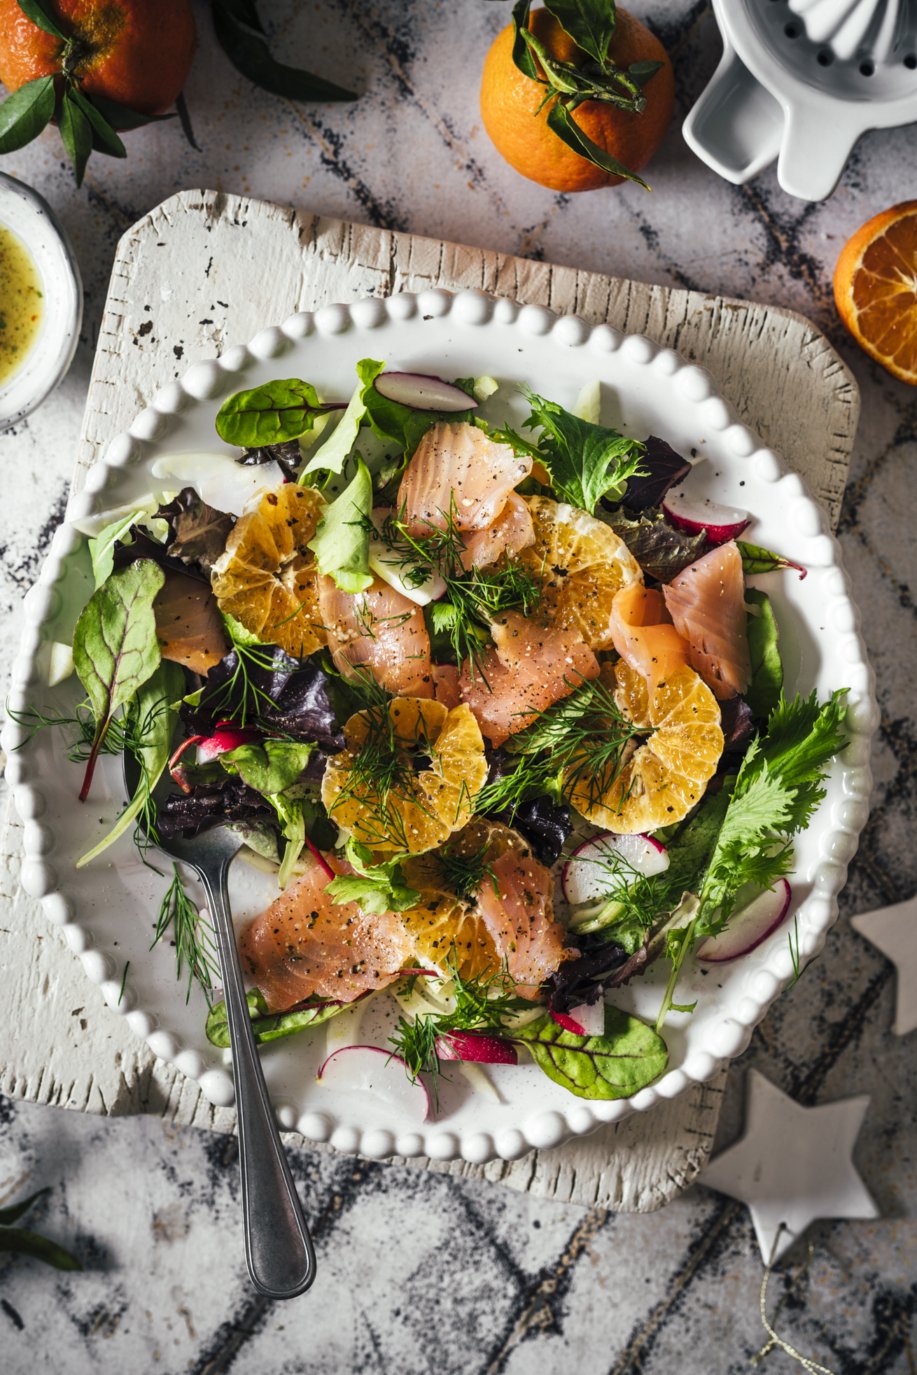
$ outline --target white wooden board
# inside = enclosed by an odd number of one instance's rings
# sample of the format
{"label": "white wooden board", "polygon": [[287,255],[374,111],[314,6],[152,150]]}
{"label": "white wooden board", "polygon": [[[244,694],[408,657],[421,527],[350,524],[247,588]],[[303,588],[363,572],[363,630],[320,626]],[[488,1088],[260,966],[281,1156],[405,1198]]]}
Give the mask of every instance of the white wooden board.
{"label": "white wooden board", "polygon": [[[156,390],[197,359],[208,356],[301,308],[429,286],[469,287],[601,321],[666,342],[705,366],[746,422],[795,466],[837,521],[859,409],[856,384],[826,339],[804,318],[785,310],[639,283],[342,222],[217,192],[189,191],[170,198],[134,226],[119,244],[92,377],[73,485],[76,492],[111,436],[127,426]],[[59,934],[17,885],[19,825],[11,820],[0,848],[0,1093],[101,1114],[155,1113],[172,1122],[231,1132],[234,1114],[213,1108],[178,1070],[157,1060],[90,984]],[[555,1149],[483,1166],[415,1160],[414,1166],[494,1181],[560,1200],[637,1212],[657,1209],[692,1182],[710,1154],[726,1070],[710,1083],[654,1110]]]}

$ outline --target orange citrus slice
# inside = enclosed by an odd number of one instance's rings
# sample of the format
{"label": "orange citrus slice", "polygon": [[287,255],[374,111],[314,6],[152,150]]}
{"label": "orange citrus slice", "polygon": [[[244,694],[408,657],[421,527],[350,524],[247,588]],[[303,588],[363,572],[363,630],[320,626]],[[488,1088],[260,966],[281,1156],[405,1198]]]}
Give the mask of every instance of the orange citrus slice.
{"label": "orange citrus slice", "polygon": [[844,324],[863,349],[896,377],[911,384],[917,384],[917,199],[897,205],[873,217],[854,234],[841,252],[834,274],[834,290],[837,307]]}
{"label": "orange citrus slice", "polygon": [[[463,979],[484,977],[499,970],[500,962],[494,943],[478,911],[466,902],[449,893],[432,888],[421,887],[421,901],[414,907],[398,915],[411,941],[416,957],[437,967],[446,975],[453,966]],[[417,874],[408,879],[416,887]]]}
{"label": "orange citrus slice", "polygon": [[344,726],[345,750],[329,759],[322,782],[322,800],[333,820],[374,851],[418,854],[440,845],[471,819],[473,801],[484,784],[488,771],[481,732],[467,704],[449,710],[440,702],[414,698],[394,698],[384,706],[370,708],[353,715]]}
{"label": "orange citrus slice", "polygon": [[645,833],[682,820],[701,798],[722,754],[724,738],[720,723],[720,708],[714,695],[694,670],[686,666],[675,669],[650,697],[646,678],[621,660],[614,665],[615,702],[625,718],[645,734],[622,764],[615,760],[594,771],[583,770],[569,791],[572,805],[591,823],[617,834]]}
{"label": "orange citrus slice", "polygon": [[615,595],[621,587],[642,579],[641,569],[623,541],[601,521],[570,505],[535,496],[526,499],[535,530],[535,542],[518,553],[519,562],[540,582],[542,593],[537,615],[550,626],[577,631],[593,650],[610,649],[613,644],[613,623],[612,608]]}
{"label": "orange citrus slice", "polygon": [[324,499],[314,489],[289,483],[263,497],[256,510],[240,518],[229,537],[225,550],[213,568],[212,585],[220,608],[265,643],[276,644],[295,657],[305,657],[327,643],[319,614],[315,557],[306,545],[314,536],[325,507]]}

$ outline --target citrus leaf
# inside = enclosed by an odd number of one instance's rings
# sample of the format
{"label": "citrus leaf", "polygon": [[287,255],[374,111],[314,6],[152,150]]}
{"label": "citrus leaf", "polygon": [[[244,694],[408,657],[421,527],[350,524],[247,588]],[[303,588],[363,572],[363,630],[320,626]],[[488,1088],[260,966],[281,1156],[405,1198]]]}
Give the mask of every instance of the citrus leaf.
{"label": "citrus leaf", "polygon": [[121,158],[126,157],[126,148],[115,130],[106,118],[76,86],[72,86],[68,92],[69,98],[74,101],[85,116],[91,126],[93,146],[96,150],[109,156]]}
{"label": "citrus leaf", "polygon": [[95,95],[93,99],[94,108],[102,115],[112,130],[123,132],[144,126],[151,123],[170,120],[177,117],[176,112],[152,115],[139,112],[117,102]]}
{"label": "citrus leaf", "polygon": [[28,1255],[61,1270],[79,1271],[83,1268],[78,1259],[56,1243],[28,1230],[17,1228],[0,1228],[0,1252]]}
{"label": "citrus leaf", "polygon": [[31,1208],[38,1199],[51,1192],[50,1187],[46,1186],[16,1203],[0,1208],[0,1226],[10,1226],[16,1222]]}
{"label": "citrus leaf", "polygon": [[645,181],[614,158],[590,139],[575,121],[568,107],[561,101],[557,99],[549,111],[547,119],[548,126],[570,148],[607,173],[636,182],[646,190],[651,189]]}
{"label": "citrus leaf", "polygon": [[228,6],[225,0],[212,0],[212,15],[216,36],[230,60],[239,72],[261,88],[279,96],[299,101],[349,101],[357,99],[357,94],[305,70],[285,65],[273,58],[260,28],[256,28],[240,19],[238,2]]}
{"label": "citrus leaf", "polygon": [[512,13],[512,20],[514,28],[514,38],[512,55],[515,66],[525,75],[536,80],[542,80],[536,61],[527,41],[528,24],[531,7],[531,0],[516,0]]}
{"label": "citrus leaf", "polygon": [[74,168],[77,187],[81,186],[87,162],[93,147],[93,131],[92,126],[81,108],[75,101],[73,89],[69,88],[64,92],[59,119],[59,127],[62,141]]}
{"label": "citrus leaf", "polygon": [[32,23],[47,33],[65,42],[69,37],[46,11],[40,0],[17,0],[20,9]]}
{"label": "citrus leaf", "polygon": [[0,154],[16,151],[35,139],[49,123],[54,113],[56,101],[53,76],[45,76],[27,83],[7,97],[0,107]]}
{"label": "citrus leaf", "polygon": [[657,1078],[667,1066],[668,1054],[665,1042],[653,1029],[636,1018],[614,1007],[606,1007],[603,1036],[581,1036],[564,1029],[548,1015],[514,1032],[514,1039],[526,1045],[536,1063],[548,1077],[578,1097],[590,1099],[618,1099],[630,1096]]}
{"label": "citrus leaf", "polygon": [[571,39],[603,68],[605,64],[616,24],[616,8],[614,0],[545,0],[545,8],[551,13]]}
{"label": "citrus leaf", "polygon": [[215,0],[215,6],[221,9],[227,14],[261,34],[265,32],[253,0]]}

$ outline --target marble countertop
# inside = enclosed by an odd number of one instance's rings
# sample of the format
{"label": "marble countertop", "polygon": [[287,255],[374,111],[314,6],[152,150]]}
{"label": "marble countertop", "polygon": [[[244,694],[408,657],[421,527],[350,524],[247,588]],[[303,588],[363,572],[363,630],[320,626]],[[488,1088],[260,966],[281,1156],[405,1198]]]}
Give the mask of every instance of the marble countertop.
{"label": "marble countertop", "polygon": [[[73,238],[87,293],[81,346],[69,378],[50,402],[0,442],[6,489],[0,507],[2,662],[8,664],[18,631],[18,610],[62,514],[114,245],[129,224],[176,189],[206,184],[331,214],[612,273],[781,304],[803,312],[828,334],[853,369],[863,394],[861,425],[840,530],[878,680],[882,719],[875,753],[876,803],[824,956],[777,1005],[730,1074],[720,1144],[741,1131],[744,1071],[751,1063],[805,1104],[866,1092],[873,1096],[855,1160],[884,1217],[875,1222],[817,1224],[771,1283],[780,1330],[837,1375],[906,1375],[914,1370],[916,1155],[914,1041],[893,1037],[893,968],[849,927],[850,915],[909,897],[917,887],[914,687],[917,669],[915,532],[909,504],[917,455],[917,395],[882,372],[846,340],[832,308],[831,272],[842,242],[868,216],[911,193],[917,169],[914,128],[866,136],[831,200],[816,206],[787,199],[770,171],[745,189],[722,183],[688,152],[677,126],[715,66],[720,44],[705,0],[633,0],[670,48],[678,76],[678,117],[651,169],[652,196],[633,186],[579,197],[556,196],[521,179],[498,159],[479,123],[477,76],[489,39],[508,18],[509,5],[384,0],[339,4],[263,3],[277,49],[365,92],[358,105],[300,107],[253,90],[214,48],[206,7],[198,7],[202,45],[186,92],[199,150],[171,122],[131,134],[126,163],[95,158],[78,193],[55,134],[3,160],[3,170],[26,179],[52,202]],[[62,1276],[26,1261],[7,1265],[0,1281],[0,1339],[4,1371],[275,1374],[398,1371],[403,1375],[519,1375],[570,1364],[585,1375],[731,1375],[743,1371],[766,1340],[757,1311],[762,1268],[745,1208],[697,1186],[658,1215],[627,1216],[540,1201],[499,1188],[296,1150],[292,1162],[314,1224],[321,1273],[312,1294],[283,1307],[251,1295],[242,1258],[235,1142],[142,1119],[104,1120],[0,1099],[0,1198],[53,1185],[34,1222],[82,1255],[85,1273]],[[789,1371],[790,1358],[776,1351],[759,1368]]]}

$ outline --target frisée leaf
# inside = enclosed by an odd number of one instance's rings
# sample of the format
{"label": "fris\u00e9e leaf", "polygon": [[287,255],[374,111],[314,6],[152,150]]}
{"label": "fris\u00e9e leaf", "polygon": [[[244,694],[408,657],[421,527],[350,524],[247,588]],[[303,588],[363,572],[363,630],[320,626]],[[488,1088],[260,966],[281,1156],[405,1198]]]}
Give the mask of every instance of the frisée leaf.
{"label": "fris\u00e9e leaf", "polygon": [[561,499],[592,514],[602,497],[620,500],[630,479],[641,472],[645,446],[639,441],[622,435],[614,429],[582,420],[556,403],[527,390],[526,398],[532,409],[526,428],[541,428],[538,446],[539,456],[550,476],[553,489]]}

